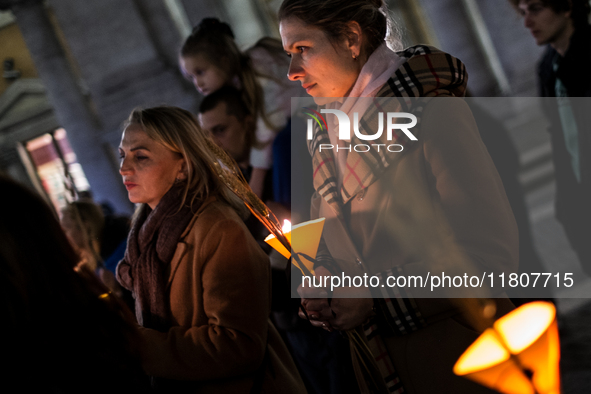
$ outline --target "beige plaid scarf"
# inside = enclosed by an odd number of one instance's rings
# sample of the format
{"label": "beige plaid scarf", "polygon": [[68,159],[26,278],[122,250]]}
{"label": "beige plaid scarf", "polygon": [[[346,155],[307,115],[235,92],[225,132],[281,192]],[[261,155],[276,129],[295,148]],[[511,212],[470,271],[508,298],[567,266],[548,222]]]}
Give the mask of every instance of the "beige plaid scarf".
{"label": "beige plaid scarf", "polygon": [[[378,127],[379,118],[377,113],[398,112],[410,112],[417,117],[418,123],[413,132],[418,129],[420,134],[420,116],[429,98],[439,96],[464,96],[467,82],[467,75],[463,63],[450,55],[430,46],[417,45],[396,54],[408,59],[394,74],[379,91],[372,106],[366,110],[359,124],[359,131],[363,134],[373,134]],[[331,206],[342,219],[342,206],[377,180],[386,169],[392,165],[401,156],[389,154],[383,149],[366,154],[361,154],[352,150],[347,157],[345,170],[343,174],[342,185],[339,191],[337,184],[335,158],[331,150],[318,150],[320,144],[331,144],[326,128],[315,125],[314,137],[309,143],[309,149],[313,158],[313,180],[315,189]],[[398,129],[399,134],[394,136],[395,143],[405,145],[408,138]],[[392,144],[387,140],[386,132],[372,144]],[[354,135],[351,140],[351,145],[364,143]],[[378,99],[389,97],[388,101]]]}

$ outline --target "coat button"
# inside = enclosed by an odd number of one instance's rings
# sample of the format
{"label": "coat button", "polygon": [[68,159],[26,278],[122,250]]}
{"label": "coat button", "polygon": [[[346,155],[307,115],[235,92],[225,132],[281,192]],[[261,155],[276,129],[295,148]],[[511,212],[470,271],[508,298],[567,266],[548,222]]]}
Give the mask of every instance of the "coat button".
{"label": "coat button", "polygon": [[356,198],[359,202],[363,201],[366,191],[366,189],[364,189],[359,193],[357,194],[357,198]]}
{"label": "coat button", "polygon": [[363,267],[363,265],[362,261],[358,258],[356,260],[358,266]]}

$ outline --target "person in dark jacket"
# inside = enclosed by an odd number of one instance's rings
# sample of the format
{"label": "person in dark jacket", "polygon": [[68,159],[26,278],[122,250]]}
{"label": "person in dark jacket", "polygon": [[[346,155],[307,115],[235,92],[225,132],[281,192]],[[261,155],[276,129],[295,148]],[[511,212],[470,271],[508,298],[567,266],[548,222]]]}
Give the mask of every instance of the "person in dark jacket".
{"label": "person in dark jacket", "polygon": [[8,362],[2,367],[0,378],[8,391],[74,394],[82,392],[95,394],[114,393],[146,393],[150,390],[147,378],[140,367],[141,344],[131,311],[100,282],[87,265],[76,267],[81,257],[74,249],[60,226],[54,212],[41,197],[11,179],[0,176],[0,204],[5,207],[0,224],[0,308],[3,317],[0,332],[5,340],[2,346],[2,354]]}
{"label": "person in dark jacket", "polygon": [[556,97],[556,100],[544,100],[544,109],[549,121],[557,188],[556,199],[556,217],[562,224],[569,241],[578,256],[583,269],[587,274],[591,276],[591,210],[588,205],[591,200],[591,113],[590,109],[591,85],[591,27],[588,22],[590,7],[588,0],[510,0],[524,18],[524,26],[530,30],[538,45],[548,45],[538,67],[538,77],[541,97]]}

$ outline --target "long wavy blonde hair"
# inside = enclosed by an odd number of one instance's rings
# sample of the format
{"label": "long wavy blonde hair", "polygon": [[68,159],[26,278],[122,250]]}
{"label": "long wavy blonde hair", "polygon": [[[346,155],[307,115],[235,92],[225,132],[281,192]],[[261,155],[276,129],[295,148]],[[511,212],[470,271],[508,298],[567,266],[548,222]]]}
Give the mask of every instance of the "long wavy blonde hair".
{"label": "long wavy blonde hair", "polygon": [[241,200],[223,184],[212,167],[218,160],[217,155],[207,147],[215,144],[208,133],[203,130],[195,116],[188,111],[177,107],[167,106],[161,106],[146,109],[138,108],[134,109],[124,124],[124,128],[133,123],[141,126],[148,136],[168,149],[177,154],[185,160],[187,168],[187,177],[185,181],[181,207],[186,203],[192,206],[195,201],[202,201],[211,195],[216,195],[233,207],[241,217],[245,217],[248,211]]}

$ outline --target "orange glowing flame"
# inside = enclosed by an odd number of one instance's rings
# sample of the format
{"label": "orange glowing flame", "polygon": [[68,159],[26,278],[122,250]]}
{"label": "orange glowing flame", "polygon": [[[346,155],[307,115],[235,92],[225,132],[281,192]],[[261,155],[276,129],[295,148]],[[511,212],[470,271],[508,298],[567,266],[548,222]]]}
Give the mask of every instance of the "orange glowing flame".
{"label": "orange glowing flame", "polygon": [[463,354],[454,367],[454,373],[472,380],[502,393],[513,394],[560,394],[559,359],[560,360],[558,331],[554,304],[539,301],[526,304],[497,320],[491,328],[487,329]]}
{"label": "orange glowing flame", "polygon": [[291,222],[289,220],[285,219],[284,222],[282,229],[283,233],[286,233],[291,232]]}

